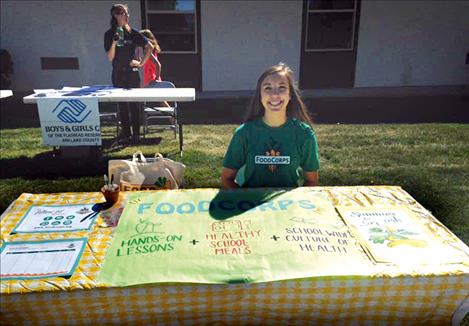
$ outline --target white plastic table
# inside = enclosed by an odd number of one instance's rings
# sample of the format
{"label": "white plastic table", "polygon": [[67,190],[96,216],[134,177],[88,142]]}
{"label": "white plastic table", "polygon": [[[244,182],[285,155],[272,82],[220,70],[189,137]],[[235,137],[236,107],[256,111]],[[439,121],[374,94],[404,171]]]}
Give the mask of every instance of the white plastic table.
{"label": "white plastic table", "polygon": [[0,98],[3,98],[1,99],[6,98],[12,96],[13,94],[11,90],[0,90]]}
{"label": "white plastic table", "polygon": [[[35,94],[28,95],[22,99],[25,104],[37,104],[38,98],[48,98],[52,99],[67,98],[85,98],[96,97],[99,102],[160,102],[167,101],[184,102],[195,101],[195,88],[135,88],[131,89],[115,88],[108,86],[100,86],[98,87],[92,87],[74,88],[68,87],[61,90],[35,90]],[[183,152],[183,126],[179,123],[179,145],[181,156]]]}

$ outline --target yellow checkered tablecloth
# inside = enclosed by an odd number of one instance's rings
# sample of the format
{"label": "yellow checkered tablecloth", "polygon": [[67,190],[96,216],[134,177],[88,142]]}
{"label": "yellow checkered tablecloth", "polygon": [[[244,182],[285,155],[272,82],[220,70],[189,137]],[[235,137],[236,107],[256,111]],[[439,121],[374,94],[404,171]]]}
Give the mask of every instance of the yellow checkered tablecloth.
{"label": "yellow checkered tablecloth", "polygon": [[[449,325],[454,312],[469,293],[469,274],[467,265],[456,264],[443,273],[432,273],[392,276],[385,273],[368,277],[323,277],[251,284],[156,284],[119,288],[110,288],[95,282],[114,231],[114,227],[107,227],[100,216],[91,231],[41,234],[9,234],[31,205],[56,204],[96,203],[103,200],[101,193],[66,193],[61,194],[22,194],[5,214],[1,222],[1,241],[20,241],[88,237],[88,243],[75,273],[68,279],[58,277],[39,280],[5,280],[1,282],[1,320],[2,324],[102,324],[205,324],[326,324],[345,325],[368,324],[409,325]],[[378,186],[374,187],[323,187],[334,204],[342,206],[351,205],[370,206],[384,204],[402,204],[418,212],[432,224],[436,233],[440,232],[446,237],[451,234],[408,194],[399,187]],[[125,192],[120,200],[125,203]],[[461,241],[454,239],[455,246]]]}

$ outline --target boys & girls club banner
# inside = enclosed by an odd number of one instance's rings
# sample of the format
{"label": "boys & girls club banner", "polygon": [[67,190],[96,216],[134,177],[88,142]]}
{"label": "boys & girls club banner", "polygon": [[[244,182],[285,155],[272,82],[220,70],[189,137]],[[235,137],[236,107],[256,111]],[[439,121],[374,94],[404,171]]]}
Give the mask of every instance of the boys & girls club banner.
{"label": "boys & girls club banner", "polygon": [[251,189],[236,190],[200,189],[153,192],[140,192],[131,195],[121,217],[97,281],[117,286],[162,282],[213,283],[244,283],[327,276],[367,276],[376,274],[387,264],[450,264],[467,260],[467,253],[454,248],[434,236],[418,220],[412,211],[401,207],[335,207],[326,191],[316,188],[304,188],[286,190],[273,190]]}
{"label": "boys & girls club banner", "polygon": [[97,146],[101,145],[101,136],[98,103],[97,98],[38,98],[37,103],[44,145],[53,146]]}

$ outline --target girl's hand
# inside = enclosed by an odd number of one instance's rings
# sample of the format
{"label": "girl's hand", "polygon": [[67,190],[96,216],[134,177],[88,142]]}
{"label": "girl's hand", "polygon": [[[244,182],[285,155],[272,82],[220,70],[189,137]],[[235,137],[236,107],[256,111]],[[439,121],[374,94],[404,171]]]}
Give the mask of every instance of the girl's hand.
{"label": "girl's hand", "polygon": [[141,62],[137,60],[132,60],[129,64],[130,67],[137,67],[137,68],[141,67]]}
{"label": "girl's hand", "polygon": [[[131,32],[131,28],[129,24],[128,23],[124,25],[124,29],[129,33]],[[126,17],[127,19],[128,21],[128,17]]]}
{"label": "girl's hand", "polygon": [[304,186],[318,186],[319,182],[319,175],[318,171],[312,171],[310,172],[304,172]]}

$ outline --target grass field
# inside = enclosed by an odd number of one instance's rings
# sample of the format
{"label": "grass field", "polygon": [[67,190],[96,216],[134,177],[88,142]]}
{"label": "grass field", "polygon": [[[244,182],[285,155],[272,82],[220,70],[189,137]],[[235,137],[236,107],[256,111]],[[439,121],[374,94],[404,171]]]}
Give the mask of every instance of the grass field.
{"label": "grass field", "polygon": [[[400,185],[467,244],[469,239],[469,125],[451,124],[417,124],[413,125],[316,125],[315,130],[318,137],[321,163],[320,184],[325,186],[352,185]],[[0,211],[23,192],[41,193],[73,191],[97,191],[100,187],[103,173],[107,170],[107,160],[113,158],[129,158],[135,150],[140,149],[145,155],[152,156],[156,151],[186,164],[185,188],[219,187],[223,155],[236,125],[189,125],[184,127],[184,155],[181,160],[178,155],[178,143],[170,132],[153,134],[140,145],[121,148],[103,146],[103,157],[90,160],[80,159],[66,162],[52,156],[51,148],[42,146],[40,129],[1,129],[0,186]],[[156,136],[162,136],[162,141],[158,143]],[[111,140],[106,137],[106,144]]]}

